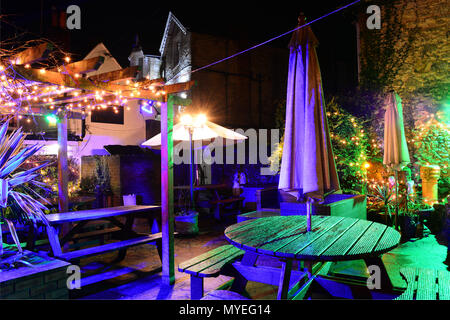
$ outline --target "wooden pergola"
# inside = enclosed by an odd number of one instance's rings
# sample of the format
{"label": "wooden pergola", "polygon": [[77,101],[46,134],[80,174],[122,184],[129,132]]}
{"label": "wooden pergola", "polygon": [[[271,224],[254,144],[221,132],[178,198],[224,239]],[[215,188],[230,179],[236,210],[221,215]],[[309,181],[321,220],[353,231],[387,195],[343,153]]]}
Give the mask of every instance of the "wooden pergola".
{"label": "wooden pergola", "polygon": [[54,49],[52,44],[44,42],[7,57],[2,57],[0,63],[0,114],[39,115],[53,114],[58,117],[57,127],[58,133],[58,202],[60,212],[68,211],[67,119],[71,118],[82,119],[96,109],[116,108],[134,100],[158,101],[160,106],[162,143],[161,150],[161,201],[162,245],[163,253],[162,262],[163,284],[173,284],[175,280],[174,271],[174,243],[173,234],[174,230],[173,211],[173,145],[172,134],[174,105],[190,105],[190,100],[180,98],[173,94],[189,90],[195,83],[189,82],[166,85],[162,79],[150,79],[143,77],[140,68],[134,66],[115,71],[88,76],[92,71],[97,71],[104,62],[103,56],[72,62],[69,57],[62,57],[60,63],[50,66],[44,63]]}

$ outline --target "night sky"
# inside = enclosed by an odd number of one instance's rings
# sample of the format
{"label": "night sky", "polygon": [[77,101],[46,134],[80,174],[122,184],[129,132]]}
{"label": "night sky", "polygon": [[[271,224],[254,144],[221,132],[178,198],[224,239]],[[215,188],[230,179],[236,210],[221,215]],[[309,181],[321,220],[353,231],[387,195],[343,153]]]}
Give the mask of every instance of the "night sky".
{"label": "night sky", "polygon": [[[137,33],[145,54],[159,55],[159,47],[169,11],[172,11],[181,23],[193,31],[248,39],[250,44],[262,42],[296,27],[298,14],[303,11],[308,19],[312,20],[351,2],[338,0],[328,1],[321,0],[309,1],[187,1],[143,1],[129,0],[125,1],[85,0],[36,0],[30,1],[0,0],[0,7],[3,17],[1,25],[1,37],[5,38],[18,33],[26,32],[28,38],[38,38],[42,34],[46,36],[51,25],[51,7],[63,12],[71,3],[81,7],[81,30],[73,30],[67,31],[70,36],[70,46],[67,51],[74,53],[74,59],[82,59],[98,42],[103,42],[123,68],[129,65],[127,59]],[[325,91],[336,92],[356,84],[356,38],[350,10],[344,12],[340,12],[315,23],[311,26],[320,43],[318,53],[322,71]],[[291,35],[287,35],[267,45],[286,48]]]}

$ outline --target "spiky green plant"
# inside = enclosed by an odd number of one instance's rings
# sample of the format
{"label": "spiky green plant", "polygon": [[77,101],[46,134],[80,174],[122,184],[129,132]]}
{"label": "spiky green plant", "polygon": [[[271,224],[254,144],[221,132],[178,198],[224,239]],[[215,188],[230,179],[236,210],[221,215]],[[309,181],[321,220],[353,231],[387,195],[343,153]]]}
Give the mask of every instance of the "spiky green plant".
{"label": "spiky green plant", "polygon": [[[0,128],[0,210],[1,208],[0,222],[5,223],[9,229],[19,253],[23,253],[13,221],[30,221],[34,223],[40,222],[47,226],[49,225],[44,212],[48,208],[43,204],[50,204],[47,200],[41,196],[36,192],[35,188],[47,189],[45,184],[39,181],[35,180],[39,175],[40,170],[48,164],[47,162],[28,170],[21,169],[21,165],[37,152],[43,145],[34,145],[24,146],[24,142],[26,135],[20,128],[7,135],[9,121],[5,121]],[[6,263],[1,258],[3,254],[2,232],[0,227],[0,263]]]}

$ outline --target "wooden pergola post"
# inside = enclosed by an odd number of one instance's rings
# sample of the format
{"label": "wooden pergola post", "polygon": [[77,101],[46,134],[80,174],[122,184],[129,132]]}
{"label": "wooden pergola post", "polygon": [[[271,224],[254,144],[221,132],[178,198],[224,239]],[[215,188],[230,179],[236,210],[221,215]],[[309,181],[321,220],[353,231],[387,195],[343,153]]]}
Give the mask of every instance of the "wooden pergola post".
{"label": "wooden pergola post", "polygon": [[69,207],[68,186],[68,166],[67,143],[68,136],[67,123],[67,114],[64,114],[64,116],[59,118],[57,123],[58,137],[58,200],[58,204],[59,212],[68,212]]}
{"label": "wooden pergola post", "polygon": [[[68,180],[68,166],[67,143],[68,135],[67,122],[67,115],[65,112],[63,116],[58,118],[57,124],[58,138],[57,137],[58,145],[58,168],[57,166],[58,174],[58,212],[69,212]],[[61,232],[63,236],[69,231],[69,226],[67,223],[62,225]],[[67,244],[63,247],[67,248]]]}
{"label": "wooden pergola post", "polygon": [[168,285],[172,285],[175,281],[174,256],[174,223],[173,200],[173,119],[173,110],[174,98],[169,94],[167,100],[161,104],[161,186],[161,198],[162,248],[162,283]]}

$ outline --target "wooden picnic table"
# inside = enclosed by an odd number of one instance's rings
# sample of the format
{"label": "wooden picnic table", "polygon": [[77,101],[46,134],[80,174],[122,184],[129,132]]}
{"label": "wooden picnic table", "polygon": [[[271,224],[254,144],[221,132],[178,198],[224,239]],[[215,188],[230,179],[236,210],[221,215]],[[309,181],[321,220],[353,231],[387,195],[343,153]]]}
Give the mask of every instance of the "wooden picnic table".
{"label": "wooden picnic table", "polygon": [[[345,217],[327,216],[312,216],[312,231],[306,232],[306,216],[275,216],[241,222],[228,227],[225,231],[225,237],[233,245],[245,251],[242,261],[233,263],[233,265],[247,280],[278,285],[278,299],[286,299],[291,291],[290,284],[293,279],[303,279],[303,288],[297,284],[297,292],[305,292],[316,278],[313,268],[315,263],[322,262],[364,259],[367,266],[379,266],[382,289],[389,291],[393,288],[385,267],[381,259],[381,255],[391,250],[400,243],[400,234],[394,229],[385,225],[365,220]],[[255,265],[258,255],[266,255],[278,258],[282,265],[281,270],[275,270]],[[307,268],[306,272],[300,272],[291,269],[293,260],[299,260],[304,262]],[[308,279],[304,279],[305,273]]]}
{"label": "wooden picnic table", "polygon": [[[219,191],[229,188],[226,184],[210,184],[206,185],[201,185],[193,186],[194,193],[194,201],[198,203],[198,196],[199,192],[209,192],[213,198],[207,204],[214,209],[214,216],[217,220],[221,220],[222,216],[221,217],[222,210],[225,206],[230,205],[237,204],[237,213],[239,214],[242,208],[243,202],[246,199],[243,197],[232,196],[223,198]],[[186,191],[190,189],[190,186],[186,185],[181,186],[174,186],[174,190],[179,190]]]}
{"label": "wooden picnic table", "polygon": [[[193,188],[194,192],[195,191],[214,190],[226,188],[228,186],[225,184],[209,184],[205,185],[194,185]],[[191,186],[187,185],[182,185],[180,186],[173,186],[174,190],[189,190]]]}
{"label": "wooden picnic table", "polygon": [[[127,247],[156,241],[159,254],[161,250],[159,242],[161,239],[161,235],[157,221],[157,213],[161,207],[154,205],[136,205],[134,206],[122,206],[79,211],[60,213],[46,215],[48,221],[51,226],[46,228],[53,255],[64,260],[75,260],[84,257],[111,251],[119,250],[119,260],[124,258]],[[69,241],[79,239],[83,227],[89,222],[96,220],[104,220],[108,221],[116,227],[114,229],[95,231],[87,234],[92,236],[96,233],[120,233],[121,241],[84,249],[67,252],[63,252],[62,246]],[[148,218],[152,229],[151,233],[147,234],[139,234],[132,230],[134,218],[139,215]],[[72,228],[60,239],[59,234],[59,227],[67,222]],[[116,218],[119,216],[126,216],[124,224]]]}

